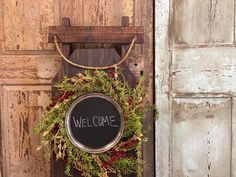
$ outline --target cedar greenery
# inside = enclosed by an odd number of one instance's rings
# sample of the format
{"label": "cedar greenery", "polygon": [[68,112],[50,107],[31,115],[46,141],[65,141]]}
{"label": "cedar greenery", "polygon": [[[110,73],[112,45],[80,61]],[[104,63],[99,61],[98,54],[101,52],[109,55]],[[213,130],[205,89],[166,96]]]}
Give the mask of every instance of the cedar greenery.
{"label": "cedar greenery", "polygon": [[[94,176],[107,177],[108,173],[115,173],[120,177],[123,175],[135,172],[140,175],[142,170],[143,162],[140,157],[140,144],[144,139],[141,131],[142,127],[141,120],[144,116],[146,108],[142,103],[144,94],[143,83],[144,78],[140,76],[135,88],[131,88],[128,83],[124,81],[123,75],[115,68],[115,72],[95,71],[96,72],[86,71],[71,78],[65,77],[63,81],[57,84],[56,86],[59,91],[60,95],[52,101],[45,111],[44,117],[34,129],[36,133],[42,133],[42,142],[38,150],[48,144],[51,144],[51,154],[55,153],[57,159],[62,159],[66,161],[66,166],[65,173],[69,176],[72,167],[80,171],[83,176],[90,177]],[[121,106],[125,119],[125,129],[122,138],[118,144],[110,150],[106,152],[98,154],[93,154],[85,152],[74,146],[70,141],[66,133],[64,122],[66,113],[73,101],[80,96],[89,93],[95,93],[93,92],[105,94],[110,97]],[[136,152],[136,157],[131,155],[131,152]]]}

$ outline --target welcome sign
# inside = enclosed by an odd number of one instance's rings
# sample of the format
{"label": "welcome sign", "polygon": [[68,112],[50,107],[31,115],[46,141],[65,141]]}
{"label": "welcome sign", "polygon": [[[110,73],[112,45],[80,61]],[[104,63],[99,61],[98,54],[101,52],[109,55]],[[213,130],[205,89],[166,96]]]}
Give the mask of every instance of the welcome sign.
{"label": "welcome sign", "polygon": [[75,100],[68,111],[66,116],[65,123],[67,134],[73,144],[79,148],[87,152],[94,153],[99,153],[104,152],[110,149],[116,145],[119,141],[122,135],[124,128],[124,119],[122,111],[118,103],[106,96],[102,94],[96,93],[86,95],[82,96]]}

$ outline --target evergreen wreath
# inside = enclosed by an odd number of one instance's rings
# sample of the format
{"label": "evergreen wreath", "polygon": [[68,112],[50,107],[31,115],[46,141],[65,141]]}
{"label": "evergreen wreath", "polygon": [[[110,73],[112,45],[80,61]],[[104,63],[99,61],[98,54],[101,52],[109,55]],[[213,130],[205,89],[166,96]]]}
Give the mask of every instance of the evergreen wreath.
{"label": "evergreen wreath", "polygon": [[[135,88],[130,87],[128,83],[124,80],[123,76],[116,68],[114,72],[96,71],[95,72],[87,71],[78,74],[71,78],[65,77],[63,81],[57,84],[56,86],[60,94],[57,98],[54,98],[46,109],[43,118],[34,129],[36,133],[42,133],[42,138],[41,145],[38,150],[49,144],[51,148],[50,154],[55,153],[57,159],[63,159],[66,163],[65,173],[70,176],[71,168],[73,167],[81,172],[83,176],[90,177],[92,176],[107,177],[109,173],[116,173],[119,177],[134,172],[141,176],[142,168],[144,163],[141,159],[141,150],[140,145],[145,139],[141,131],[142,127],[142,123],[141,122],[148,107],[142,103],[144,94],[143,83],[144,79],[141,75],[137,82]],[[67,136],[64,121],[65,123],[65,116],[71,104],[79,97],[88,93],[101,93],[111,98],[121,106],[125,119],[125,125],[122,137],[119,143],[114,146],[111,150],[102,153],[96,154],[89,153],[82,150],[73,145]],[[131,155],[135,151],[136,156]]]}

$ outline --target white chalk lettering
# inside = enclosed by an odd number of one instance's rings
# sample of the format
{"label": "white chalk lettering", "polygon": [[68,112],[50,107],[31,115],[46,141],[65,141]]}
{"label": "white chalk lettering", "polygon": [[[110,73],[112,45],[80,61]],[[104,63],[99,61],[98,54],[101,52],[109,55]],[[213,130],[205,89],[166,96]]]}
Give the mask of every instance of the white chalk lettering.
{"label": "white chalk lettering", "polygon": [[82,127],[87,127],[86,124],[86,120],[87,122],[86,118],[83,118],[82,121]]}
{"label": "white chalk lettering", "polygon": [[[78,126],[81,127],[81,118],[80,118],[80,121],[77,120],[77,119],[75,119],[75,117],[73,116],[73,121],[74,121],[75,127],[78,127]],[[80,117],[81,117],[81,116]]]}
{"label": "white chalk lettering", "polygon": [[110,122],[108,116],[103,116],[105,117],[101,117],[101,119],[104,125],[106,122],[109,126],[110,124]]}
{"label": "white chalk lettering", "polygon": [[110,119],[110,125],[113,127],[117,127],[119,126],[114,123],[115,122],[115,118],[114,120],[115,116],[111,116],[109,117]]}
{"label": "white chalk lettering", "polygon": [[[97,116],[93,116],[93,125],[96,127],[98,126],[98,119]],[[95,122],[95,121],[97,121]],[[97,123],[96,122],[97,122]]]}
{"label": "white chalk lettering", "polygon": [[91,117],[87,117],[79,116],[78,120],[77,118],[73,116],[73,121],[76,128],[83,128],[100,127],[119,127],[116,123],[116,121],[115,116],[111,115],[113,116],[101,116],[95,115],[90,118]]}
{"label": "white chalk lettering", "polygon": [[103,127],[104,126],[104,122],[102,121],[101,117],[98,116],[99,124],[100,127]]}

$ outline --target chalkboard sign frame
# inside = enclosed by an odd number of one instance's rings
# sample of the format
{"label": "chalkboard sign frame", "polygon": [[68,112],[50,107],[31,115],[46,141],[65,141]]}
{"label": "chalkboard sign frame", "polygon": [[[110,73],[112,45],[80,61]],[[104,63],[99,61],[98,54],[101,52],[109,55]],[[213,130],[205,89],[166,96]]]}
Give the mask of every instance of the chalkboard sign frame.
{"label": "chalkboard sign frame", "polygon": [[[72,144],[82,150],[89,153],[101,153],[105,152],[109,150],[117,144],[119,144],[118,143],[122,137],[124,130],[124,115],[122,110],[119,104],[111,98],[104,94],[98,93],[90,93],[79,97],[72,103],[66,114],[65,121],[65,127],[67,135],[69,138]],[[98,97],[106,100],[113,104],[117,110],[120,116],[121,123],[116,137],[108,144],[100,148],[95,148],[97,149],[91,148],[81,143],[75,138],[73,137],[70,126],[70,119],[72,111],[75,107],[77,104],[86,99],[93,97]]]}

